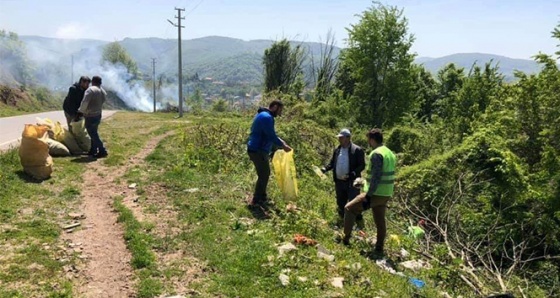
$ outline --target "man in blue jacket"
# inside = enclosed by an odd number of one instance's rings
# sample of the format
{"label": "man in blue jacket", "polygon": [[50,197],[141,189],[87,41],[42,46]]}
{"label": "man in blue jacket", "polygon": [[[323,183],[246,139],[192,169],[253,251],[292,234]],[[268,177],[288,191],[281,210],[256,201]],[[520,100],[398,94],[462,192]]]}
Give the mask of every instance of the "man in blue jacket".
{"label": "man in blue jacket", "polygon": [[253,121],[250,134],[247,148],[248,154],[255,167],[258,177],[252,201],[253,205],[268,203],[267,190],[267,186],[270,175],[270,155],[273,145],[283,148],[287,153],[293,149],[276,135],[274,124],[275,124],[274,118],[282,115],[283,104],[280,100],[275,100],[270,103],[269,108],[259,108],[258,112]]}

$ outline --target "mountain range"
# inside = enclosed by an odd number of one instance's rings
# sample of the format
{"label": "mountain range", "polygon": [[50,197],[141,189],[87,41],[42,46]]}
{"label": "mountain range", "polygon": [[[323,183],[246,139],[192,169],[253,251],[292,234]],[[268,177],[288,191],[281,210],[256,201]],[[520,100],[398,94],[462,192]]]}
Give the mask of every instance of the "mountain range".
{"label": "mountain range", "polygon": [[[214,80],[219,81],[256,85],[262,82],[263,67],[261,61],[265,49],[271,46],[273,40],[256,40],[246,41],[228,37],[211,36],[189,40],[182,41],[184,75],[189,76],[197,73],[201,78],[210,77]],[[58,74],[65,74],[67,79],[70,75],[72,55],[77,61],[85,53],[100,49],[109,42],[100,40],[82,39],[69,40],[34,36],[19,36],[25,44],[30,58],[41,68],[51,71],[56,67]],[[178,48],[176,39],[146,38],[126,38],[119,42],[129,53],[137,63],[141,72],[147,76],[152,74],[152,58],[156,58],[156,72],[172,78],[177,75]],[[532,60],[514,59],[498,55],[479,53],[460,53],[437,58],[417,57],[416,63],[424,65],[430,72],[435,73],[448,63],[453,63],[468,70],[475,63],[482,65],[487,62],[497,63],[501,71],[508,80],[512,80],[515,69],[529,74],[539,71],[539,65]],[[309,49],[309,53],[316,57],[320,55],[322,44],[310,42],[302,42],[301,44]],[[335,54],[339,54],[340,48],[336,48]]]}

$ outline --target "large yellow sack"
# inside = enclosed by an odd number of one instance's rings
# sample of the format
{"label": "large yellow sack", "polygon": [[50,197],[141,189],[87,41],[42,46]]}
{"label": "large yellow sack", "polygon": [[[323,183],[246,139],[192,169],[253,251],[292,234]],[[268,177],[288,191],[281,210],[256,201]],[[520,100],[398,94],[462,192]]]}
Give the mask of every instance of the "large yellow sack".
{"label": "large yellow sack", "polygon": [[296,199],[298,194],[295,163],[293,157],[293,151],[287,152],[280,150],[275,153],[272,161],[276,179],[279,186],[285,199],[292,201]]}
{"label": "large yellow sack", "polygon": [[87,132],[86,128],[85,127],[85,121],[86,120],[82,119],[78,121],[73,121],[70,123],[71,129],[71,131],[76,141],[76,142],[81,149],[86,152],[90,152],[89,151],[91,147],[91,139]]}
{"label": "large yellow sack", "polygon": [[26,124],[22,135],[22,139],[19,151],[20,160],[25,172],[34,178],[40,180],[44,180],[50,178],[52,171],[53,162],[52,158],[49,154],[49,150],[46,141],[48,137],[47,133],[49,129],[48,126],[38,125]]}

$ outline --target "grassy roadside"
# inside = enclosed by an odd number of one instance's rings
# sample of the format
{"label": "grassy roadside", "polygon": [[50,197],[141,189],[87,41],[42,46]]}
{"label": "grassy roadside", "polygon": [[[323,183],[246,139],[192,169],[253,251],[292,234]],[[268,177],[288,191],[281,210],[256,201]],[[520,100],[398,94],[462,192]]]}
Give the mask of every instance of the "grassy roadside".
{"label": "grassy roadside", "polygon": [[[54,172],[51,179],[38,184],[30,180],[22,171],[17,150],[0,153],[0,241],[0,297],[72,297],[72,282],[75,273],[73,269],[78,261],[79,254],[60,238],[64,232],[62,227],[71,221],[68,213],[79,212],[82,175],[84,170],[83,157],[54,158]],[[109,166],[119,166],[125,164],[128,157],[138,152],[151,137],[165,130],[166,115],[160,116],[146,114],[119,112],[109,119],[105,120],[100,127],[100,134],[110,151],[111,156],[102,162]]]}
{"label": "grassy roadside", "polygon": [[0,297],[27,297],[31,296],[52,297],[70,297],[71,291],[71,284],[66,276],[64,268],[73,264],[74,260],[73,256],[59,239],[62,232],[61,226],[69,220],[67,214],[78,199],[80,194],[81,172],[81,165],[73,162],[69,159],[57,159],[53,178],[42,183],[36,183],[32,181],[22,172],[17,151],[13,150],[0,155],[0,166],[2,170],[0,176],[0,241],[0,277]]}
{"label": "grassy roadside", "polygon": [[[101,135],[109,149],[110,157],[102,162],[110,169],[127,165],[152,137],[169,130],[176,130],[177,134],[164,138],[145,161],[129,168],[121,179],[129,183],[137,183],[137,198],[132,205],[116,196],[114,206],[125,229],[125,240],[133,258],[132,264],[139,281],[137,288],[139,298],[177,294],[210,297],[438,297],[441,289],[471,297],[460,289],[448,289],[436,282],[435,272],[425,271],[416,273],[403,271],[408,275],[424,280],[427,286],[418,290],[405,278],[390,274],[378,267],[375,262],[361,255],[361,251],[370,248],[365,242],[358,242],[349,249],[334,243],[335,201],[331,181],[318,179],[310,168],[326,158],[320,152],[329,152],[333,133],[302,123],[279,123],[280,134],[294,147],[300,192],[295,213],[286,211],[287,202],[283,200],[274,180],[269,185],[269,195],[276,200],[276,209],[268,220],[260,220],[245,206],[245,199],[250,192],[256,177],[245,152],[245,145],[250,119],[226,115],[220,118],[198,117],[177,120],[171,115],[153,115],[129,113],[118,113],[101,125]],[[0,297],[70,297],[72,292],[72,267],[78,257],[60,241],[61,225],[69,220],[67,214],[79,206],[82,165],[73,158],[55,159],[55,172],[52,179],[40,184],[28,183],[21,174],[17,151],[0,155],[0,186],[5,191],[0,194],[0,250],[10,252],[0,256]],[[319,258],[316,247],[300,246],[280,257],[277,246],[291,242],[295,233],[303,234],[316,240],[334,255],[334,262]],[[392,212],[389,233],[402,236],[402,246],[409,245]],[[389,255],[398,261],[401,246],[396,243],[388,243]],[[337,288],[332,285],[333,278],[344,278],[343,289]],[[372,217],[366,214],[367,231],[372,234]],[[283,274],[288,277],[290,283],[283,287],[279,278]]]}
{"label": "grassy roadside", "polygon": [[[411,297],[436,297],[439,289],[432,283],[422,289],[416,289],[407,279],[384,272],[374,262],[361,255],[360,251],[370,247],[361,241],[349,249],[334,243],[332,225],[335,218],[335,205],[330,182],[318,179],[309,167],[319,159],[315,150],[304,143],[296,146],[296,163],[299,169],[300,196],[296,203],[300,210],[293,213],[285,211],[287,202],[283,201],[274,181],[269,188],[271,197],[276,199],[277,212],[273,212],[269,220],[257,220],[244,202],[254,183],[254,171],[246,156],[244,146],[250,122],[246,119],[227,117],[215,119],[205,118],[192,119],[190,126],[181,128],[181,133],[165,139],[147,159],[148,165],[137,173],[151,170],[151,174],[141,175],[129,172],[127,179],[146,185],[160,185],[165,191],[167,201],[176,212],[176,216],[169,221],[182,232],[164,236],[151,232],[156,241],[155,250],[177,251],[185,250],[204,263],[205,279],[192,283],[190,287],[205,297]],[[280,257],[277,246],[291,241],[295,233],[301,233],[316,240],[336,257],[332,262],[318,257],[316,248],[300,246]],[[161,207],[147,198],[141,199],[140,203],[146,213],[160,214]],[[280,125],[280,130],[291,144],[298,142],[293,135],[305,130]],[[344,278],[344,289],[336,288],[331,284],[334,277]],[[389,244],[390,255],[397,255],[401,248],[395,244]],[[279,277],[282,273],[289,277],[289,285],[282,286]],[[406,273],[427,281],[427,273]],[[366,214],[368,231],[372,231],[372,215]],[[402,234],[398,227],[391,225],[389,233]],[[163,280],[164,288],[170,285]]]}

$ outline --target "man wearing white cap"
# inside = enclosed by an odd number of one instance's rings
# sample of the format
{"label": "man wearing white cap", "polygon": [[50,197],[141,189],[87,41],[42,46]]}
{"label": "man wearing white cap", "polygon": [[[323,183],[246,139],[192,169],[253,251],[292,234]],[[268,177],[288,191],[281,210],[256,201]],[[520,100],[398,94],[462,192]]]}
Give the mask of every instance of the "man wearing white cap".
{"label": "man wearing white cap", "polygon": [[[339,146],[334,150],[333,155],[329,163],[321,169],[323,173],[333,170],[333,179],[335,183],[335,187],[337,203],[337,211],[341,222],[344,219],[345,205],[360,193],[359,189],[353,187],[353,183],[356,178],[361,177],[361,173],[365,168],[365,155],[362,148],[351,142],[351,133],[349,129],[342,129],[337,136],[339,140]],[[357,218],[358,225],[361,226],[363,222],[361,216]]]}

